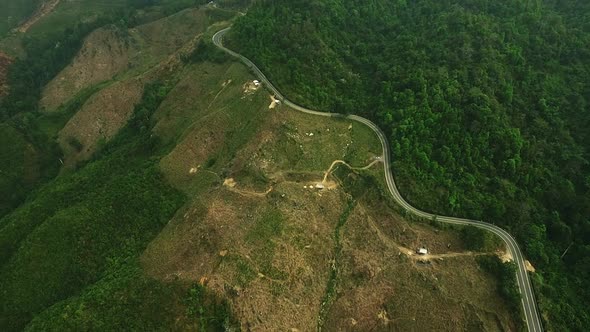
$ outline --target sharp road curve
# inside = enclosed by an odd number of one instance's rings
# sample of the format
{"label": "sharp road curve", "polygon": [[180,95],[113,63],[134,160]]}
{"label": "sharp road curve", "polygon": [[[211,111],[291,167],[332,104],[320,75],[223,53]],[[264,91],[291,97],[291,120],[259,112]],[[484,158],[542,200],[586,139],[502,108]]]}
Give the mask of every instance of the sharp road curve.
{"label": "sharp road curve", "polygon": [[535,297],[526,268],[524,257],[516,241],[510,234],[500,227],[481,221],[436,215],[417,209],[404,200],[396,186],[391,168],[389,143],[384,133],[379,127],[369,120],[359,116],[315,111],[297,105],[285,98],[254,63],[247,58],[223,46],[222,41],[224,35],[231,28],[226,28],[216,33],[213,37],[214,44],[229,54],[239,59],[255,73],[263,84],[280,100],[287,106],[293,109],[304,113],[327,117],[346,118],[366,125],[377,135],[381,143],[383,152],[384,172],[388,188],[395,201],[409,212],[419,217],[429,219],[436,218],[438,221],[451,224],[468,225],[489,231],[500,237],[505,243],[517,266],[517,280],[521,295],[524,315],[529,331],[543,331]]}

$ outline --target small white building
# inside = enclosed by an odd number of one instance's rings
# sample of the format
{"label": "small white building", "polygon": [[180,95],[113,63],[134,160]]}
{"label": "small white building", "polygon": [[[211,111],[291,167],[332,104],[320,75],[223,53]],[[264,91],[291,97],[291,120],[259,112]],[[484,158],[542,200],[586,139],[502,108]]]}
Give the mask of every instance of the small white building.
{"label": "small white building", "polygon": [[418,254],[420,255],[424,255],[428,254],[428,250],[426,248],[422,247],[421,249],[420,247],[417,251]]}
{"label": "small white building", "polygon": [[260,81],[256,80],[254,80],[253,83],[255,86],[259,86],[260,85]]}

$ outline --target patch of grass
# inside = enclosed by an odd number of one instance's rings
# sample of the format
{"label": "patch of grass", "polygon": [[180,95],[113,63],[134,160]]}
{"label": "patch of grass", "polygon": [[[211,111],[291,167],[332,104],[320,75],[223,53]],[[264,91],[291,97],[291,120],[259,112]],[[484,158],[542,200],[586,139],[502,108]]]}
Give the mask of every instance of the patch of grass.
{"label": "patch of grass", "polygon": [[271,285],[270,286],[270,292],[275,298],[280,296],[284,295],[287,290],[287,287],[281,282],[272,281]]}
{"label": "patch of grass", "polygon": [[371,129],[364,125],[355,122],[352,124],[351,137],[352,144],[347,148],[344,160],[353,166],[362,167],[369,163],[373,157],[382,155],[382,147],[375,133]]}
{"label": "patch of grass", "polygon": [[254,222],[254,224],[246,236],[246,242],[257,244],[262,244],[277,236],[280,236],[284,228],[285,221],[281,212],[277,209],[269,208]]}
{"label": "patch of grass", "polygon": [[461,238],[465,245],[468,250],[472,250],[476,251],[487,252],[494,251],[502,245],[502,241],[499,237],[492,233],[476,227],[463,226],[460,231]]}
{"label": "patch of grass", "polygon": [[225,331],[238,327],[237,322],[231,317],[231,313],[229,305],[227,301],[217,299],[215,295],[199,284],[195,283],[189,290],[186,300],[188,317],[195,318],[198,322],[198,331]]}
{"label": "patch of grass", "polygon": [[199,316],[183,311],[183,307],[203,306],[207,313],[211,311],[217,313],[218,301],[208,293],[195,298],[191,292],[187,294],[186,286],[178,282],[162,282],[144,276],[138,265],[134,263],[105,277],[95,284],[85,289],[78,295],[59,303],[44,311],[28,324],[26,330],[33,331],[56,331],[60,330],[79,331],[99,330],[104,331],[113,331],[121,329],[139,331],[158,331],[169,330],[172,325],[180,329],[189,329],[199,323]]}
{"label": "patch of grass", "polygon": [[261,170],[257,168],[249,166],[245,166],[235,173],[234,177],[239,184],[252,187],[258,190],[266,190],[269,184],[269,179],[265,173]]}
{"label": "patch of grass", "polygon": [[257,277],[257,273],[253,267],[240,257],[236,256],[230,256],[230,260],[234,261],[236,266],[237,275],[236,276],[237,280],[237,284],[242,287],[246,286],[253,280]]}
{"label": "patch of grass", "polygon": [[304,153],[300,145],[292,136],[288,134],[289,130],[284,125],[280,128],[283,129],[278,139],[275,143],[275,151],[273,151],[273,158],[286,165],[292,165],[292,167],[298,165],[303,159]]}
{"label": "patch of grass", "polygon": [[[190,131],[198,126],[215,127],[207,122],[214,112],[220,110],[215,105],[209,106],[213,101],[214,96],[222,89],[222,83],[225,78],[229,65],[221,65],[205,63],[200,63],[186,67],[178,85],[172,90],[156,114],[156,118],[159,122],[156,131],[159,137],[167,144],[174,146],[187,136]],[[232,98],[239,98],[238,91],[234,91],[230,85],[219,97],[224,98],[225,93],[230,93]],[[244,70],[243,74],[231,79],[237,81],[248,74]]]}
{"label": "patch of grass", "polygon": [[494,255],[477,256],[477,262],[482,269],[491,274],[498,280],[498,292],[507,303],[511,310],[510,310],[516,323],[521,327],[523,326],[523,316],[521,302],[521,298],[516,278],[516,274],[517,268],[514,262],[509,262],[503,263],[498,256]]}
{"label": "patch of grass", "polygon": [[256,264],[260,272],[274,279],[286,279],[286,274],[273,266],[273,262],[275,254],[276,244],[274,238],[281,236],[285,226],[285,220],[283,215],[278,209],[272,208],[267,208],[256,221],[245,237],[246,242],[255,247],[252,257]]}
{"label": "patch of grass", "polygon": [[242,83],[252,79],[244,66],[234,63],[221,65],[204,62],[189,67],[177,88],[173,90],[170,96],[156,115],[159,121],[156,131],[166,144],[173,146],[181,142],[189,135],[198,135],[201,140],[213,140],[211,150],[204,160],[200,161],[205,167],[216,173],[225,175],[238,151],[253,138],[263,123],[265,114],[259,110],[266,97],[263,93],[258,93],[251,96],[251,100],[243,100]]}
{"label": "patch of grass", "polygon": [[282,121],[278,138],[270,152],[270,158],[283,168],[298,171],[325,171],[335,159],[346,161],[354,167],[363,167],[369,164],[373,159],[373,157],[381,155],[379,142],[376,137],[369,129],[345,119],[336,118],[326,119],[319,119],[315,116],[301,113],[296,111],[286,110],[287,114],[281,117]]}
{"label": "patch of grass", "polygon": [[341,234],[341,230],[348,220],[350,215],[357,203],[355,200],[350,200],[344,211],[340,217],[334,231],[334,241],[335,243],[333,263],[332,263],[324,297],[321,303],[317,327],[318,331],[321,331],[331,307],[331,305],[335,299],[338,284],[340,260],[342,252]]}
{"label": "patch of grass", "polygon": [[[255,107],[240,107],[240,117],[235,116],[238,114],[230,111],[228,113],[230,119],[229,127],[225,134],[224,143],[221,149],[217,151],[212,158],[215,158],[217,162],[213,168],[220,171],[230,163],[240,149],[246,145],[254,136],[260,127],[262,120],[262,116]],[[232,105],[235,111],[238,106],[240,105]]]}
{"label": "patch of grass", "polygon": [[216,187],[221,185],[222,180],[217,174],[209,172],[200,171],[192,177],[190,182],[186,183],[186,187],[183,186],[179,188],[186,192],[189,196],[197,196],[201,195],[205,193],[212,188]]}
{"label": "patch of grass", "polygon": [[16,27],[21,22],[33,14],[41,0],[4,0],[0,2],[0,37],[4,36],[7,33],[12,29]]}

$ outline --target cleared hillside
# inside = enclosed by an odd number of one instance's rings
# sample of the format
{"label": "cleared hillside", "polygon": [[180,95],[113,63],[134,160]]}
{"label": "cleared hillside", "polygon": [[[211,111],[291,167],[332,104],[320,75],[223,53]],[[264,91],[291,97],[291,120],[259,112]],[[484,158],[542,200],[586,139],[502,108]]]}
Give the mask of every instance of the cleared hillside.
{"label": "cleared hillside", "polygon": [[[380,143],[369,129],[347,120],[320,118],[302,114],[276,103],[243,64],[232,60],[210,42],[213,33],[232,23],[224,20],[239,14],[226,8],[200,7],[172,13],[149,7],[137,17],[154,18],[140,24],[113,25],[108,19],[101,26],[88,26],[74,38],[66,33],[69,52],[39,44],[40,62],[48,64],[66,54],[68,61],[50,68],[54,74],[36,82],[39,93],[26,101],[13,94],[3,106],[2,142],[0,171],[11,170],[10,179],[33,179],[19,194],[27,199],[10,203],[0,218],[0,331],[93,330],[166,330],[215,331],[224,329],[261,330],[444,330],[452,328],[499,331],[521,328],[513,269],[499,260],[504,249],[488,234],[474,230],[444,227],[435,221],[405,219],[385,193]],[[38,185],[46,164],[33,158],[44,141],[52,145],[46,154],[53,171]],[[0,190],[22,187],[19,182],[0,182]],[[18,60],[19,70],[30,64],[32,73],[41,65]],[[27,81],[14,80],[23,95]],[[429,255],[417,255],[417,248],[428,247]],[[229,7],[243,2],[227,1]]]}
{"label": "cleared hillside", "polygon": [[[170,182],[189,196],[189,201],[150,244],[142,256],[142,265],[148,274],[162,280],[198,281],[227,299],[242,329],[283,330],[295,329],[306,331],[318,328],[355,330],[409,328],[439,330],[452,326],[477,327],[493,330],[516,329],[520,318],[511,316],[508,303],[496,291],[497,281],[477,263],[477,254],[467,251],[461,233],[456,230],[434,228],[428,224],[410,223],[402,218],[382,195],[382,165],[373,162],[380,152],[379,142],[369,129],[348,121],[322,119],[298,113],[285,107],[269,108],[271,101],[267,91],[253,88],[252,77],[240,63],[213,65],[205,63],[191,68],[155,114],[159,121],[154,131],[171,140],[178,131],[171,128],[184,128],[175,147],[161,161],[162,172]],[[432,256],[419,258],[414,251],[421,245],[429,246]],[[360,168],[371,165],[367,170],[352,170],[341,164],[330,167],[338,159]],[[419,314],[420,305],[431,309]],[[456,317],[451,324],[447,316]]]}
{"label": "cleared hillside", "polygon": [[246,15],[239,18],[228,36],[229,45],[255,62],[289,98],[315,109],[359,114],[374,120],[389,136],[396,179],[405,198],[415,206],[436,213],[482,219],[504,227],[513,233],[540,274],[534,278],[548,328],[582,330],[590,324],[588,312],[589,248],[590,194],[589,87],[590,36],[587,20],[589,7],[580,1],[516,1],[451,0],[429,1],[260,1]]}

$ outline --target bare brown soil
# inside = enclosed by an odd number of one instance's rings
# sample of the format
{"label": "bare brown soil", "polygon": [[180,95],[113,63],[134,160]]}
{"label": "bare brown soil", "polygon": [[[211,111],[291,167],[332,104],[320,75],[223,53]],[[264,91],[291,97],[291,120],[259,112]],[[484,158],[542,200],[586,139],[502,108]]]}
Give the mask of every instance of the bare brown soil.
{"label": "bare brown soil", "polygon": [[276,97],[272,96],[269,96],[271,101],[270,105],[267,107],[270,109],[275,109],[278,105]]}
{"label": "bare brown soil", "polygon": [[257,91],[261,86],[261,83],[255,84],[254,81],[248,81],[243,85],[243,89],[244,97]]}
{"label": "bare brown soil", "polygon": [[[150,273],[165,279],[175,278],[197,280],[206,277],[208,286],[220,294],[228,296],[244,329],[263,330],[284,330],[294,328],[304,331],[312,330],[315,325],[328,271],[330,251],[331,230],[339,215],[343,200],[335,191],[319,198],[302,195],[303,190],[298,185],[286,183],[278,186],[275,190],[290,197],[276,202],[280,211],[288,212],[284,234],[260,242],[249,240],[249,236],[257,221],[268,207],[269,201],[245,196],[222,189],[209,194],[210,199],[204,212],[201,201],[192,207],[180,218],[174,219],[168,228],[151,245],[143,256]],[[292,212],[295,203],[299,208]]]}
{"label": "bare brown soil", "polygon": [[[196,69],[173,90],[156,115],[159,120],[157,132],[165,139],[180,128],[180,142],[160,163],[169,182],[187,192],[191,201],[149,246],[141,259],[147,274],[164,280],[180,279],[189,282],[201,282],[231,303],[232,311],[245,331],[315,331],[321,318],[324,331],[409,330],[512,330],[514,326],[501,298],[497,295],[495,280],[478,268],[473,253],[466,251],[457,231],[436,229],[426,224],[407,222],[386,205],[383,199],[360,200],[341,230],[342,255],[336,262],[334,232],[350,197],[333,174],[333,170],[343,165],[351,149],[367,149],[367,142],[355,142],[354,129],[345,121],[323,121],[287,110],[269,111],[266,91],[254,91],[244,95],[244,86],[248,81],[235,76],[232,68],[212,67]],[[248,118],[244,114],[247,108],[255,108],[250,114],[263,114],[260,128],[235,154],[228,152],[228,140],[237,135]],[[356,162],[346,162],[353,172],[377,172],[382,166],[375,158],[379,154],[370,150],[354,152]],[[328,279],[334,266],[338,274],[335,295],[324,316],[321,309],[327,292]],[[271,223],[271,211],[277,211],[283,220],[276,233],[268,231],[264,223]],[[212,157],[223,158],[227,153],[233,156],[218,170],[210,170]],[[429,249],[429,256],[417,256],[414,251],[423,245]],[[252,174],[260,174],[265,180],[252,179]]]}
{"label": "bare brown soil", "polygon": [[88,159],[95,152],[98,145],[111,139],[127,121],[133,110],[136,103],[140,100],[144,83],[166,77],[182,66],[182,57],[192,51],[201,36],[200,32],[206,27],[207,19],[202,10],[193,9],[183,11],[170,17],[127,31],[122,31],[115,27],[102,28],[94,32],[86,39],[83,47],[73,62],[48,84],[43,93],[41,104],[45,111],[54,111],[82,91],[102,82],[115,79],[114,83],[106,84],[104,88],[90,97],[60,132],[58,140],[64,152],[64,166],[71,169],[79,161]]}
{"label": "bare brown soil", "polygon": [[9,87],[7,79],[8,69],[10,65],[13,61],[9,56],[1,51],[0,52],[0,98],[4,96],[8,93],[9,89]]}
{"label": "bare brown soil", "polygon": [[229,178],[224,180],[223,185],[229,190],[240,195],[248,197],[256,198],[263,198],[267,196],[273,189],[273,187],[271,187],[265,191],[261,192],[259,192],[251,190],[240,189],[237,185],[238,185],[233,178]]}
{"label": "bare brown soil", "polygon": [[532,264],[529,262],[531,261],[525,260],[525,263],[527,271],[532,272],[536,272],[536,270]]}
{"label": "bare brown soil", "polygon": [[[475,330],[498,331],[515,329],[501,299],[495,291],[495,280],[478,268],[473,256],[469,253],[454,253],[435,255],[414,260],[408,258],[392,239],[383,235],[390,226],[395,223],[411,229],[413,225],[408,224],[395,214],[391,214],[382,220],[373,213],[369,206],[358,205],[343,229],[343,251],[340,269],[341,273],[336,293],[337,297],[326,318],[324,329],[328,331],[336,330],[357,331],[418,331]],[[447,236],[454,236],[446,230]]]}
{"label": "bare brown soil", "polygon": [[177,69],[181,62],[181,56],[191,51],[207,26],[208,20],[202,9],[188,9],[174,15],[128,30],[122,30],[114,26],[110,26],[96,30],[87,37],[80,51],[71,64],[60,73],[48,84],[42,93],[41,106],[46,111],[54,111],[84,89],[120,76],[132,77],[137,76],[148,76],[153,79]]}
{"label": "bare brown soil", "polygon": [[[58,141],[64,153],[64,167],[69,168],[75,166],[77,162],[90,158],[95,151],[100,141],[107,141],[114,136],[127,121],[141,98],[144,84],[139,80],[130,80],[125,82],[115,83],[93,95],[71,119],[59,133]],[[73,138],[81,144],[81,148],[72,145]]]}
{"label": "bare brown soil", "polygon": [[122,31],[115,27],[108,27],[99,29],[89,35],[85,40],[80,52],[76,56],[72,63],[65,68],[62,72],[45,87],[40,103],[41,107],[47,111],[53,111],[85,88],[90,87],[101,82],[109,80],[129,67],[132,53],[138,51],[134,45],[122,38],[126,32]]}
{"label": "bare brown soil", "polygon": [[31,26],[32,26],[45,16],[53,11],[54,8],[59,4],[60,0],[46,0],[41,5],[31,17],[24,22],[17,28],[15,30],[21,33],[26,33]]}
{"label": "bare brown soil", "polygon": [[[223,138],[226,134],[225,129],[205,126],[198,126],[191,130],[187,138],[183,141],[168,155],[163,158],[161,162],[161,167],[166,170],[170,181],[181,186],[190,178],[190,170],[187,175],[187,170],[194,168],[198,168],[206,163],[211,153],[221,147],[223,142]],[[223,117],[217,118],[217,120],[224,121]]]}

